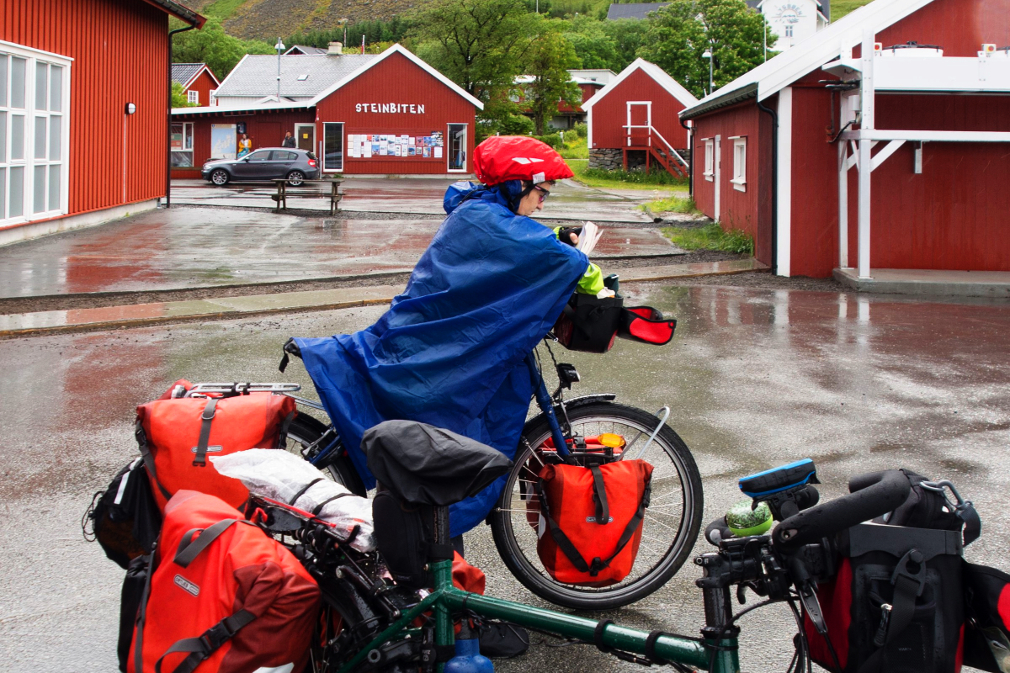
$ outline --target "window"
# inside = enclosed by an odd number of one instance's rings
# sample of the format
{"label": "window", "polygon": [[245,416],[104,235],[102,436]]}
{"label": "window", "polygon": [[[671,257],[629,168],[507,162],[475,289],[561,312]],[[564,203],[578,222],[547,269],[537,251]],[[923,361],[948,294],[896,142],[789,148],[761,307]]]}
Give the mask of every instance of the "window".
{"label": "window", "polygon": [[187,91],[187,101],[192,105],[199,105],[199,91],[193,90]]}
{"label": "window", "polygon": [[334,172],[343,170],[343,123],[323,123],[324,136],[323,143],[324,148],[323,165],[324,171]]}
{"label": "window", "polygon": [[271,152],[267,150],[262,150],[251,153],[248,157],[248,162],[262,162],[271,161],[270,156]]}
{"label": "window", "polygon": [[216,93],[216,89],[210,89],[209,92],[209,106],[217,106]]}
{"label": "window", "polygon": [[712,139],[704,139],[704,148],[705,152],[704,157],[704,169],[703,176],[708,181],[713,181],[714,177],[714,143]]}
{"label": "window", "polygon": [[171,167],[178,168],[193,167],[193,123],[184,122],[171,124]]}
{"label": "window", "polygon": [[0,222],[6,223],[51,217],[66,213],[67,147],[66,137],[68,125],[69,61],[28,49],[6,44],[0,47]]}
{"label": "window", "polygon": [[448,124],[447,129],[447,170],[450,172],[465,172],[467,165],[466,155],[468,146],[467,137],[467,124]]}
{"label": "window", "polygon": [[733,176],[731,182],[736,190],[741,191],[746,191],[746,137],[733,137]]}
{"label": "window", "polygon": [[793,28],[794,28],[792,24],[787,24],[785,27],[784,36],[788,38],[792,38],[794,36],[793,33]]}
{"label": "window", "polygon": [[273,153],[272,160],[277,161],[293,161],[297,160],[298,156],[295,152],[287,151],[274,150]]}

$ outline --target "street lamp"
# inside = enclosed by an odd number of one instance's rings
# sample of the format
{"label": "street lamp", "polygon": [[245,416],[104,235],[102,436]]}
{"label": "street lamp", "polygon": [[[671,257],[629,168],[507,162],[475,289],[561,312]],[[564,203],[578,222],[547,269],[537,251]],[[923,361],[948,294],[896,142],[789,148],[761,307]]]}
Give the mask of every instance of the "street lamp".
{"label": "street lamp", "polygon": [[707,49],[703,52],[702,57],[709,60],[710,71],[709,86],[709,94],[713,93],[713,55],[710,49]]}
{"label": "street lamp", "polygon": [[281,55],[285,48],[286,47],[279,36],[277,42],[274,48],[277,52],[278,57],[277,64],[277,102],[280,103],[281,79]]}

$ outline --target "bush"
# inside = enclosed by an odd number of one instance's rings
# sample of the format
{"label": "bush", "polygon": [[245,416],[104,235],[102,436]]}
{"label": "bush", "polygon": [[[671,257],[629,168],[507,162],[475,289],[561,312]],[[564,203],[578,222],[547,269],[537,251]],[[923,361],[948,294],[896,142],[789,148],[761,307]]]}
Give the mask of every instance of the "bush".
{"label": "bush", "polygon": [[533,135],[532,137],[543,142],[556,150],[563,148],[564,144],[561,137],[560,133],[554,132],[556,133],[547,134],[539,136]]}
{"label": "bush", "polygon": [[752,255],[754,248],[753,238],[742,230],[732,229],[725,232],[717,222],[712,222],[701,227],[681,228],[664,228],[663,232],[673,243],[686,250],[697,250],[701,249]]}
{"label": "bush", "polygon": [[651,172],[647,173],[643,170],[634,170],[630,171],[618,170],[613,171],[596,168],[588,168],[585,172],[585,177],[607,180],[611,180],[642,184],[669,185],[687,185],[687,179],[673,176],[657,165]]}
{"label": "bush", "polygon": [[588,132],[588,128],[587,124],[583,123],[579,123],[574,126],[572,130],[576,133],[579,138],[587,138]]}
{"label": "bush", "polygon": [[499,132],[503,135],[529,135],[533,133],[534,129],[534,123],[532,119],[520,114],[510,114],[507,118],[501,121],[499,125]]}

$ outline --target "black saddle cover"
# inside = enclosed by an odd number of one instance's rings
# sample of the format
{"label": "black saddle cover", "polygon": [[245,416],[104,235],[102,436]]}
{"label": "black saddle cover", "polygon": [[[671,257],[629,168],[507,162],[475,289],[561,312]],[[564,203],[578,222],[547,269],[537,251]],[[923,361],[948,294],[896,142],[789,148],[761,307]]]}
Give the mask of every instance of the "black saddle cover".
{"label": "black saddle cover", "polygon": [[380,483],[405,502],[441,506],[447,506],[474,495],[511,469],[512,463],[504,454],[486,445],[456,433],[421,422],[401,420],[391,420],[379,424],[364,432],[360,449],[366,454],[368,467]]}

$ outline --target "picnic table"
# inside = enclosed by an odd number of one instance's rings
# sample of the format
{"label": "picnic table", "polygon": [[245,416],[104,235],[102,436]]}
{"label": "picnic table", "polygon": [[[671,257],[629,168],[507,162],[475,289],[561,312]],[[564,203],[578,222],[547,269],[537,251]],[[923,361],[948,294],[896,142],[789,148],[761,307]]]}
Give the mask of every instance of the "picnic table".
{"label": "picnic table", "polygon": [[311,197],[329,197],[330,203],[330,215],[337,213],[339,201],[343,198],[338,189],[343,179],[333,179],[325,178],[317,180],[305,180],[299,187],[310,185],[331,185],[328,195],[325,189],[308,191],[297,191],[289,193],[288,188],[293,186],[285,179],[273,179],[277,187],[277,193],[270,196],[277,204],[277,213],[287,209],[287,200],[288,196]]}

